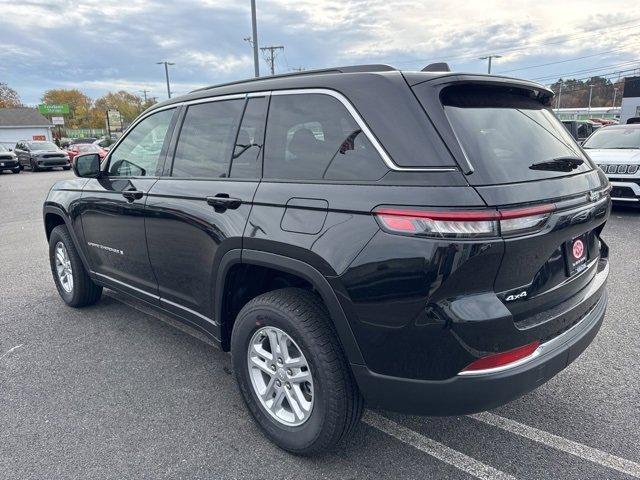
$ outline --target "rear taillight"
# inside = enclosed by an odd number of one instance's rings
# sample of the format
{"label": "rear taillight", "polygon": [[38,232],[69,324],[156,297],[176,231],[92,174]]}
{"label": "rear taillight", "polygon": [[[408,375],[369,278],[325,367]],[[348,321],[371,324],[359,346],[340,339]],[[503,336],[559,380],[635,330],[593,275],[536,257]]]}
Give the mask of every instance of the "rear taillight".
{"label": "rear taillight", "polygon": [[497,210],[428,210],[387,207],[380,207],[374,210],[374,215],[383,229],[391,233],[446,238],[464,238],[495,237],[501,235],[510,235],[532,231],[544,226],[550,214],[555,208],[555,204],[546,204],[537,206],[513,209]]}
{"label": "rear taillight", "polygon": [[540,341],[535,341],[531,343],[508,351],[489,355],[481,358],[473,362],[463,369],[460,374],[482,373],[483,371],[513,367],[532,357],[540,345]]}

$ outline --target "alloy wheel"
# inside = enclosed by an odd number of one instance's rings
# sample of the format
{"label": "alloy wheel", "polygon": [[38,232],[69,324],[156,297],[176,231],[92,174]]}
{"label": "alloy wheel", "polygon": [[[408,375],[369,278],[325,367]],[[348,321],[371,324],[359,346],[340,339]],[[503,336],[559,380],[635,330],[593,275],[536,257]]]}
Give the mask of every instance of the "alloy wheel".
{"label": "alloy wheel", "polygon": [[286,332],[278,328],[267,326],[259,329],[254,333],[249,343],[247,355],[247,360],[250,378],[253,389],[265,410],[279,423],[289,426],[300,426],[308,420],[312,412],[314,400],[314,391],[312,375],[306,358],[297,344]]}
{"label": "alloy wheel", "polygon": [[74,283],[73,278],[73,273],[70,259],[66,247],[63,242],[59,241],[56,245],[55,250],[55,263],[56,271],[60,284],[65,292],[70,293],[72,292]]}

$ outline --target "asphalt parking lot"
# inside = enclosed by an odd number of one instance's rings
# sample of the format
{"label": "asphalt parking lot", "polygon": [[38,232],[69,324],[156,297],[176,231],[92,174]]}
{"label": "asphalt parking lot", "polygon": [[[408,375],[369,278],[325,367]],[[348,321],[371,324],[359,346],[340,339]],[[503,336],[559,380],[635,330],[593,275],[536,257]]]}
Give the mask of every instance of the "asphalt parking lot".
{"label": "asphalt parking lot", "polygon": [[24,171],[20,175],[0,174],[0,431],[0,479],[87,478],[326,478],[330,479],[427,478],[615,479],[640,478],[640,292],[639,283],[640,211],[616,208],[603,234],[611,249],[610,303],[604,325],[591,347],[572,365],[541,388],[495,411],[470,417],[424,418],[368,411],[355,436],[333,453],[315,458],[300,458],[284,453],[263,437],[245,410],[231,374],[229,356],[160,315],[120,295],[108,291],[97,305],[79,311],[66,307],[58,295],[51,278],[41,215],[42,202],[54,180],[72,177],[72,172],[55,171],[35,173]]}

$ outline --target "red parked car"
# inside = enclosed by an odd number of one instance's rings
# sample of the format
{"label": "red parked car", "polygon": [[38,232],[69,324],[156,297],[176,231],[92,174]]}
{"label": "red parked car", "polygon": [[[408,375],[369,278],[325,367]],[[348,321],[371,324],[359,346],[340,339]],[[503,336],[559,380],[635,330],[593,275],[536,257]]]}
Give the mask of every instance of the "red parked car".
{"label": "red parked car", "polygon": [[77,144],[73,144],[67,147],[66,151],[68,154],[71,161],[73,161],[76,156],[80,154],[94,153],[98,153],[101,159],[105,157],[108,151],[94,144],[79,143]]}

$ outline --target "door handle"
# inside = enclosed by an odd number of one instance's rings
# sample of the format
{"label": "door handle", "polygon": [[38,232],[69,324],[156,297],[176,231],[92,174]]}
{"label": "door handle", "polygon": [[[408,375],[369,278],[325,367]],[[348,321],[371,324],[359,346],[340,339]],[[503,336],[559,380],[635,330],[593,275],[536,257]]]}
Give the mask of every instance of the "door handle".
{"label": "door handle", "polygon": [[132,191],[124,191],[122,192],[122,196],[128,200],[126,201],[132,202],[136,200],[142,199],[144,195],[144,192],[135,190],[130,190]]}
{"label": "door handle", "polygon": [[206,197],[207,203],[212,206],[218,211],[223,211],[227,209],[236,209],[240,207],[242,203],[242,200],[238,198],[232,198],[227,194],[221,193],[214,196]]}

